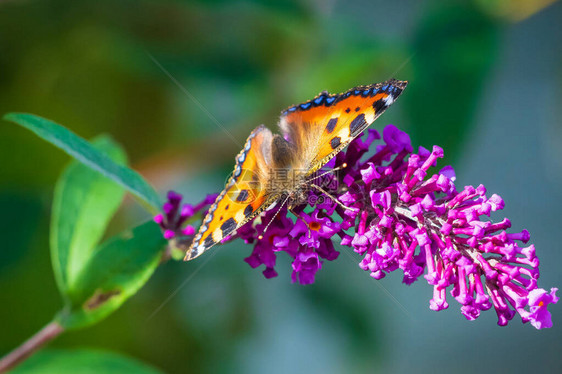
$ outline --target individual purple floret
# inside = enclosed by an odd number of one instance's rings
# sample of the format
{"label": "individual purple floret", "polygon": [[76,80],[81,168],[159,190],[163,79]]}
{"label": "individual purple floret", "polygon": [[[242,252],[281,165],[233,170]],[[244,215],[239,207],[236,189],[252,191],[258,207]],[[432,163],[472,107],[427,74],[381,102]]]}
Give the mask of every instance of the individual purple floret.
{"label": "individual purple floret", "polygon": [[[241,227],[231,239],[237,236],[253,246],[252,254],[244,260],[253,268],[265,265],[264,276],[268,278],[278,276],[275,269],[277,253],[286,252],[292,259],[292,282],[312,284],[323,260],[334,261],[340,253],[334,249],[333,239],[336,235],[341,238],[340,245],[350,247],[363,258],[358,265],[376,279],[384,278],[388,273],[400,269],[403,274],[403,283],[410,285],[422,276],[433,288],[433,297],[429,302],[429,308],[436,311],[448,308],[447,293],[461,305],[461,313],[469,320],[477,319],[481,311],[495,308],[499,325],[504,326],[518,313],[524,323],[529,322],[537,329],[553,326],[547,305],[557,303],[556,287],[549,292],[538,287],[539,262],[533,245],[527,245],[531,235],[525,230],[518,233],[506,233],[512,224],[507,218],[495,223],[487,219],[490,213],[504,209],[504,201],[496,193],[488,197],[484,186],[467,186],[458,191],[455,185],[455,172],[449,165],[436,172],[430,170],[443,155],[443,150],[436,146],[430,151],[422,147],[414,154],[409,136],[391,124],[383,130],[382,143],[376,146],[374,154],[369,152],[374,141],[382,138],[376,130],[368,130],[367,140],[356,139],[325,166],[340,171],[322,176],[322,186],[336,186],[329,189],[331,197],[311,189],[308,202],[292,209],[297,217],[291,218],[286,206],[273,208],[263,213],[259,218]],[[189,210],[185,205],[175,221],[170,219],[178,216],[180,195],[170,193],[162,215],[155,217],[167,238],[175,237],[186,216],[206,205],[208,200]],[[171,225],[162,222],[175,222]]]}

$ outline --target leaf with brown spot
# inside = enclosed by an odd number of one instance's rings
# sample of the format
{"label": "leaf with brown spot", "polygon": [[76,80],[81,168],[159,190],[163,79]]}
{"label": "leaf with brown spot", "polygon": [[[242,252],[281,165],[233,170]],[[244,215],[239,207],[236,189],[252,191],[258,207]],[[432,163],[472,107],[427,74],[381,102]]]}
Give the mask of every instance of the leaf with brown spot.
{"label": "leaf with brown spot", "polygon": [[104,292],[100,290],[96,290],[95,294],[89,299],[85,302],[84,307],[85,309],[92,310],[98,308],[108,300],[113,297],[120,294],[122,292],[118,290],[116,290]]}
{"label": "leaf with brown spot", "polygon": [[159,226],[152,221],[149,221],[110,239],[99,246],[77,276],[72,288],[68,290],[68,299],[67,304],[57,317],[57,321],[64,327],[68,329],[81,328],[97,322],[109,315],[121,306],[126,300],[137,292],[148,280],[158,265],[160,261],[166,242],[162,237]]}

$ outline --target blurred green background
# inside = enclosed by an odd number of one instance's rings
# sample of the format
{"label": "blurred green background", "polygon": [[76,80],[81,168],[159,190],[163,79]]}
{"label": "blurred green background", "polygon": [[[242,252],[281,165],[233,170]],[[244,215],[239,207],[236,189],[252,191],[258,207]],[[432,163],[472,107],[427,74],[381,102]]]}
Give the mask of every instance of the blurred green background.
{"label": "blurred green background", "polygon": [[[457,172],[458,186],[483,184],[506,200],[506,209],[497,218],[510,217],[514,230],[529,229],[541,261],[541,287],[562,286],[559,212],[562,205],[562,29],[562,3],[542,0],[406,1],[281,0],[213,1],[0,1],[0,113],[24,111],[50,118],[89,139],[103,132],[112,134],[127,149],[133,166],[163,193],[171,188],[185,194],[192,203],[221,188],[240,146],[216,125],[220,122],[241,145],[250,131],[262,122],[273,129],[282,108],[309,99],[324,89],[334,92],[394,77],[411,81],[402,98],[373,126],[379,129],[390,122],[411,133],[414,145],[441,145]],[[562,367],[562,310],[557,304],[551,308],[555,327],[541,332],[521,323],[517,316],[508,327],[499,328],[493,311],[485,312],[476,322],[466,322],[454,300],[448,310],[437,313],[427,307],[433,290],[422,280],[411,287],[402,286],[399,273],[375,282],[345,255],[323,267],[312,286],[291,285],[289,259],[279,256],[278,277],[269,281],[242,261],[252,249],[237,242],[216,249],[217,254],[190,279],[205,260],[163,265],[143,289],[114,314],[96,326],[61,336],[51,347],[104,349],[131,356],[170,373],[403,372],[501,372],[556,371]],[[49,260],[48,228],[54,181],[70,158],[14,124],[0,123],[0,329],[0,355],[8,352],[48,322],[61,306]],[[149,218],[129,197],[115,219],[108,235]],[[159,68],[151,55],[196,99],[192,100]],[[180,285],[178,293],[153,314]]]}

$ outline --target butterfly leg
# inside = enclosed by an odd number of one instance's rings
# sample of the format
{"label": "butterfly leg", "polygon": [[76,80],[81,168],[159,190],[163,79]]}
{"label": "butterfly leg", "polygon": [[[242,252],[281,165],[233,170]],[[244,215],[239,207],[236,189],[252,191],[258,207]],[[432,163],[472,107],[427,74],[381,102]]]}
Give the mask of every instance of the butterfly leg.
{"label": "butterfly leg", "polygon": [[296,212],[292,207],[288,209],[290,210],[289,211],[294,215],[295,215],[296,218],[299,219],[308,226],[308,223],[300,216],[299,212]]}
{"label": "butterfly leg", "polygon": [[316,189],[327,196],[341,207],[346,210],[358,211],[360,209],[348,207],[346,206],[329,193],[319,186],[315,184],[311,184],[310,186]]}
{"label": "butterfly leg", "polygon": [[[298,212],[294,211],[292,207],[288,210],[293,214],[294,214],[296,218],[302,221],[306,226],[307,227],[309,227],[309,225],[306,221]],[[308,233],[309,238],[311,238],[311,233],[309,228]]]}

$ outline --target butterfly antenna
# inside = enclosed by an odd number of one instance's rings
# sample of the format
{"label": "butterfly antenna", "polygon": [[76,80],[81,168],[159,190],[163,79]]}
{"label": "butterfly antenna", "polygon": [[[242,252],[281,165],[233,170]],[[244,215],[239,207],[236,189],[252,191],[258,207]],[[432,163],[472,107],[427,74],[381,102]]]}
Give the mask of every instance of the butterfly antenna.
{"label": "butterfly antenna", "polygon": [[315,177],[314,179],[320,178],[325,175],[328,174],[332,173],[339,170],[343,169],[347,167],[347,163],[343,163],[343,164],[337,167],[324,172],[321,174]]}
{"label": "butterfly antenna", "polygon": [[280,212],[283,207],[288,200],[290,196],[288,195],[286,199],[283,202],[280,207],[272,218],[268,223],[263,231],[258,237],[259,240],[262,240],[264,236],[271,224],[275,219]]}
{"label": "butterfly antenna", "polygon": [[322,188],[319,186],[315,184],[311,184],[311,186],[327,196],[333,201],[341,207],[346,210],[358,211],[360,209],[356,208],[348,207],[346,206],[337,199],[337,198],[330,194]]}

